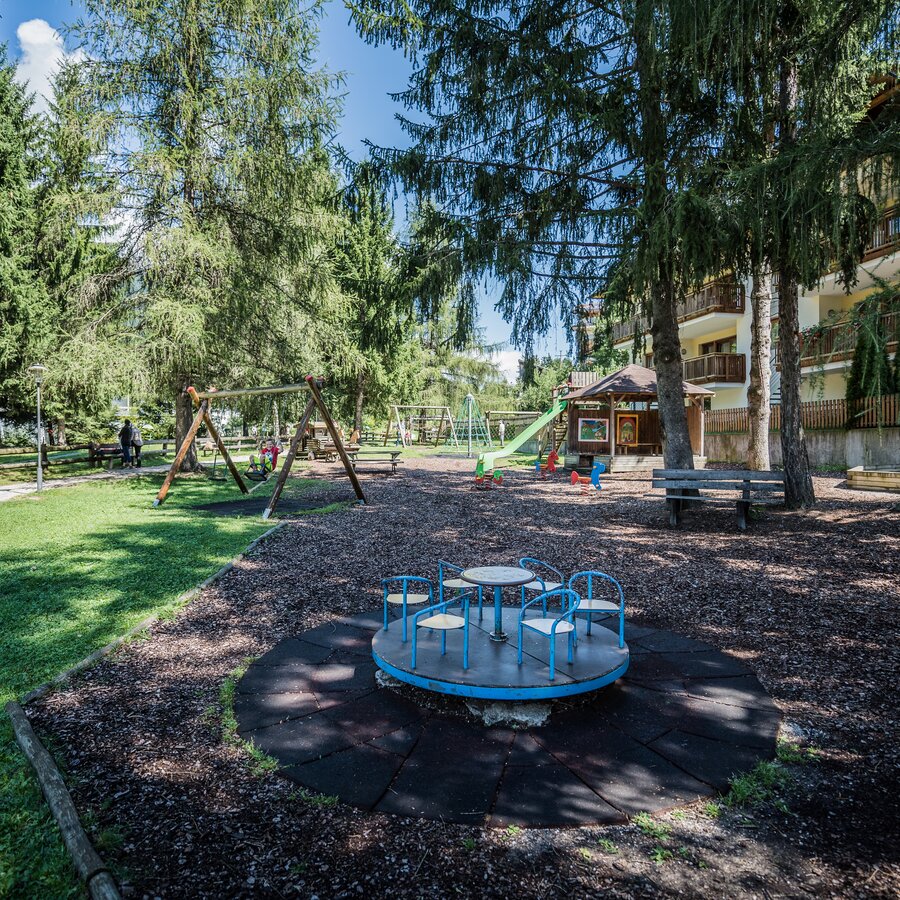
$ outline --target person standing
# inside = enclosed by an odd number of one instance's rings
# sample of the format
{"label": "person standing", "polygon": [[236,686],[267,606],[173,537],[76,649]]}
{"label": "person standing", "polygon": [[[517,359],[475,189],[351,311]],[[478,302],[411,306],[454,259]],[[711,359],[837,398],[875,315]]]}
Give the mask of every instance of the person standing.
{"label": "person standing", "polygon": [[505,438],[506,426],[504,421],[500,420],[498,423],[498,430],[499,440],[501,448],[504,447],[505,442]]}
{"label": "person standing", "polygon": [[131,445],[133,449],[133,458],[132,467],[140,468],[142,464],[142,457],[141,457],[143,442],[141,434],[137,425],[133,423],[132,428],[132,434]]}
{"label": "person standing", "polygon": [[126,418],[123,426],[118,435],[123,457],[122,468],[130,467],[132,460],[132,445],[133,427],[131,421]]}

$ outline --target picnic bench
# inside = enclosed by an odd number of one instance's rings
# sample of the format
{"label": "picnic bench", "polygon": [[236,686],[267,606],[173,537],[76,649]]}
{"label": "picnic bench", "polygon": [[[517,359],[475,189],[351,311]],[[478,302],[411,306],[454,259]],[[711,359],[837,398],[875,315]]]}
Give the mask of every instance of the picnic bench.
{"label": "picnic bench", "polygon": [[361,465],[363,471],[389,474],[393,475],[397,473],[397,467],[400,463],[401,451],[392,451],[386,450],[382,452],[361,454],[359,450],[349,453],[352,466],[355,472]]}
{"label": "picnic bench", "polygon": [[[746,529],[748,510],[755,505],[771,505],[783,502],[784,476],[781,472],[736,470],[692,470],[654,469],[652,473],[652,488],[665,489],[667,494],[665,499],[669,506],[669,520],[672,527],[679,525],[684,504],[717,502],[724,503],[736,502],[738,526],[741,531]],[[738,498],[712,497],[691,493],[687,491],[741,491]]]}

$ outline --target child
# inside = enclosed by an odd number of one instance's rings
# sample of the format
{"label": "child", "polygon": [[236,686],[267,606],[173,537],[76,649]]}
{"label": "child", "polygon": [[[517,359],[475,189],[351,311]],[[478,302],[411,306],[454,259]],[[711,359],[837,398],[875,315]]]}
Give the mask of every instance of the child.
{"label": "child", "polygon": [[270,440],[267,439],[263,441],[258,455],[251,455],[250,460],[250,468],[247,472],[258,475],[265,479],[269,473],[274,469],[274,465],[278,455],[278,450]]}

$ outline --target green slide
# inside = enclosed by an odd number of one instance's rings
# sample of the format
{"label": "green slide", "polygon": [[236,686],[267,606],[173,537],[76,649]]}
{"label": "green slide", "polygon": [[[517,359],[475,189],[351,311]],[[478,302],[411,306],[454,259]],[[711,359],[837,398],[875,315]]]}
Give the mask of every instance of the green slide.
{"label": "green slide", "polygon": [[549,425],[566,407],[566,401],[562,399],[556,402],[552,408],[505,445],[502,449],[486,452],[480,455],[478,461],[483,464],[485,472],[493,470],[496,460],[507,456],[515,452],[524,444]]}

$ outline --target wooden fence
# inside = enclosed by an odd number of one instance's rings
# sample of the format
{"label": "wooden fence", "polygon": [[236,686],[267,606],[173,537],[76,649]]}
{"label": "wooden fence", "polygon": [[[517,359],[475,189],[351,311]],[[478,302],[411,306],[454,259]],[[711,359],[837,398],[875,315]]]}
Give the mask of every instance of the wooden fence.
{"label": "wooden fence", "polygon": [[[836,430],[848,428],[870,428],[900,425],[900,394],[865,399],[851,405],[844,399],[813,401],[802,403],[802,423],[805,430]],[[726,433],[749,433],[749,415],[747,407],[707,411],[705,415],[705,430],[707,434]],[[779,431],[781,424],[781,405],[771,405],[770,431]]]}

